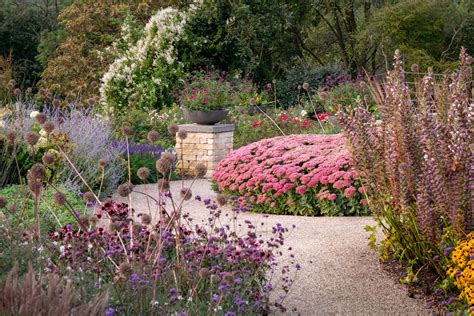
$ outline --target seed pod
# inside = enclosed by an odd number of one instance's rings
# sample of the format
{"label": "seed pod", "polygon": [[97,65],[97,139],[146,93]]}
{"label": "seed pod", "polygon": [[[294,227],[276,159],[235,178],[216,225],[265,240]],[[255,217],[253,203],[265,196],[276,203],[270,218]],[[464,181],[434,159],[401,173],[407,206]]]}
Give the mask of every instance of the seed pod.
{"label": "seed pod", "polygon": [[164,175],[166,175],[171,172],[172,166],[172,161],[171,163],[168,159],[160,158],[160,159],[156,161],[156,170],[160,173]]}
{"label": "seed pod", "polygon": [[40,135],[34,132],[27,132],[25,135],[25,141],[28,145],[33,146],[34,146],[38,143],[40,136]]}
{"label": "seed pod", "polygon": [[173,135],[177,133],[179,131],[179,127],[175,124],[172,124],[168,126],[168,130],[169,134]]}
{"label": "seed pod", "polygon": [[119,196],[123,197],[127,197],[131,194],[133,190],[133,186],[129,183],[124,183],[120,185],[119,186],[117,190]]}
{"label": "seed pod", "polygon": [[40,112],[41,113],[39,113],[35,116],[35,120],[40,124],[44,124],[46,122],[47,118],[45,114]]}
{"label": "seed pod", "polygon": [[182,188],[180,191],[180,195],[182,199],[186,200],[190,200],[192,197],[192,191],[188,188]]}
{"label": "seed pod", "polygon": [[59,206],[64,206],[66,203],[67,199],[65,194],[61,192],[56,192],[53,196],[53,202]]}
{"label": "seed pod", "polygon": [[44,131],[45,131],[49,134],[53,132],[55,127],[53,123],[49,121],[47,122],[45,122],[42,127]]}
{"label": "seed pod", "polygon": [[159,133],[153,130],[149,132],[148,131],[147,138],[150,143],[152,143],[156,142],[159,138]]}
{"label": "seed pod", "polygon": [[104,159],[100,159],[98,162],[98,163],[101,168],[105,168],[107,164],[107,161]]}
{"label": "seed pod", "polygon": [[137,175],[140,179],[144,181],[148,178],[150,174],[150,170],[146,167],[142,167],[137,170]]}
{"label": "seed pod", "polygon": [[58,99],[54,99],[52,102],[53,107],[57,108],[60,107],[61,103],[62,102]]}
{"label": "seed pod", "polygon": [[170,188],[170,184],[168,180],[164,179],[160,179],[157,184],[158,186],[158,190],[161,192],[168,192]]}
{"label": "seed pod", "polygon": [[203,163],[199,163],[195,165],[194,170],[195,175],[197,178],[201,178],[205,176],[207,172],[207,166]]}
{"label": "seed pod", "polygon": [[306,91],[308,91],[309,87],[309,85],[306,81],[304,84],[303,82],[302,88]]}
{"label": "seed pod", "polygon": [[119,265],[119,272],[121,276],[127,279],[130,277],[133,271],[131,265],[125,262]]}
{"label": "seed pod", "polygon": [[42,164],[36,163],[38,164],[34,164],[30,169],[29,172],[32,177],[38,179],[43,179],[43,178],[45,175],[45,168],[43,164]]}
{"label": "seed pod", "polygon": [[95,197],[93,193],[89,191],[87,192],[85,192],[83,196],[83,201],[86,203],[90,203],[94,201],[95,199]]}
{"label": "seed pod", "polygon": [[126,125],[122,126],[122,132],[124,135],[125,136],[129,136],[133,135],[133,130],[131,126],[129,125]]}
{"label": "seed pod", "polygon": [[228,200],[226,195],[222,194],[218,194],[216,198],[217,203],[221,206],[226,205]]}
{"label": "seed pod", "polygon": [[144,225],[148,225],[151,223],[151,219],[152,220],[150,215],[148,214],[142,214],[141,216],[141,220]]}
{"label": "seed pod", "polygon": [[184,140],[187,138],[188,134],[186,131],[182,130],[181,130],[179,131],[178,131],[177,135],[179,139]]}

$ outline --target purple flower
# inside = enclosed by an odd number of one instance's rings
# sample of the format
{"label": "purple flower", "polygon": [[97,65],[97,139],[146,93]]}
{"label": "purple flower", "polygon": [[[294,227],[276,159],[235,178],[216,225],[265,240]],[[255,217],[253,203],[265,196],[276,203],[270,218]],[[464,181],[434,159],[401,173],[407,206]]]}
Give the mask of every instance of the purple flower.
{"label": "purple flower", "polygon": [[107,316],[111,316],[115,314],[116,313],[116,309],[115,309],[112,307],[108,307],[105,314]]}

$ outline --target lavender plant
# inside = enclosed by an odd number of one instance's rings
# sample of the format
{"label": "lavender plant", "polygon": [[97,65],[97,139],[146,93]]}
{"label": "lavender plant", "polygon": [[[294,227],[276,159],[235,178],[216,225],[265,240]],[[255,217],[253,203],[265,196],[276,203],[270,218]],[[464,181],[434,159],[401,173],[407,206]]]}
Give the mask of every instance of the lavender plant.
{"label": "lavender plant", "polygon": [[474,185],[473,169],[474,155],[472,148],[474,141],[474,106],[471,93],[472,75],[470,66],[472,59],[463,49],[460,55],[460,68],[450,76],[446,75],[439,83],[431,73],[418,79],[413,90],[406,82],[401,55],[396,51],[393,70],[389,72],[385,84],[372,83],[372,89],[380,111],[381,121],[377,122],[374,116],[361,103],[357,109],[337,113],[351,147],[353,164],[365,180],[369,204],[385,235],[385,246],[401,259],[405,259],[413,265],[433,267],[439,274],[444,275],[445,257],[442,252],[446,246],[463,236],[464,232],[472,222],[473,208],[472,189]]}

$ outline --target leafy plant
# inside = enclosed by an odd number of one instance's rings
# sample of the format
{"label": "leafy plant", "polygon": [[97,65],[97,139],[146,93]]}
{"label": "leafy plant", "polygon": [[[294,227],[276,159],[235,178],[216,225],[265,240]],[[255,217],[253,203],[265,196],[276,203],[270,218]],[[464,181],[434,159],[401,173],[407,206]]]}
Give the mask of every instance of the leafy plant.
{"label": "leafy plant", "polygon": [[443,248],[463,236],[464,230],[472,224],[472,153],[469,146],[474,142],[472,130],[474,109],[470,101],[471,59],[463,49],[460,55],[460,69],[438,83],[431,73],[418,80],[413,91],[406,81],[399,50],[395,54],[394,66],[383,85],[373,83],[373,91],[380,113],[381,124],[376,122],[376,117],[361,104],[354,110],[339,113],[340,122],[349,141],[354,167],[364,176],[364,185],[367,189],[369,206],[380,224],[395,257],[417,266],[428,266],[441,275],[445,273]]}

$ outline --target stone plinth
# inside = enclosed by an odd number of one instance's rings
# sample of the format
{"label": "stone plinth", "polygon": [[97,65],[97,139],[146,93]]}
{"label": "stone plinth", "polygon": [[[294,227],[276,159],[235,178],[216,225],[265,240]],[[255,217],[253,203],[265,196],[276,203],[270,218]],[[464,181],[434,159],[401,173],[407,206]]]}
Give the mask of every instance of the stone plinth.
{"label": "stone plinth", "polygon": [[208,169],[206,177],[211,177],[219,161],[223,159],[233,148],[233,138],[234,124],[207,125],[189,124],[179,125],[179,131],[187,131],[187,139],[181,140],[176,135],[176,147],[178,162],[178,170],[183,171],[187,174],[193,174],[193,168],[196,163],[201,162],[205,163]]}

